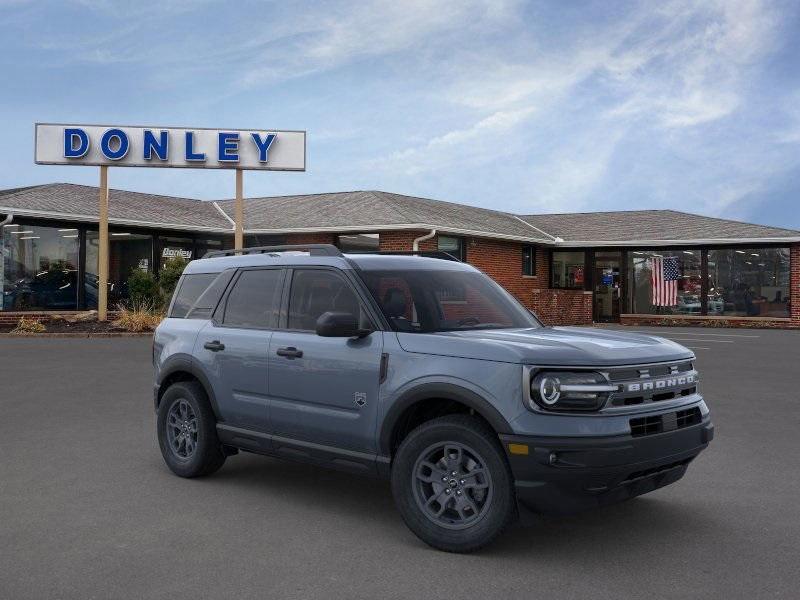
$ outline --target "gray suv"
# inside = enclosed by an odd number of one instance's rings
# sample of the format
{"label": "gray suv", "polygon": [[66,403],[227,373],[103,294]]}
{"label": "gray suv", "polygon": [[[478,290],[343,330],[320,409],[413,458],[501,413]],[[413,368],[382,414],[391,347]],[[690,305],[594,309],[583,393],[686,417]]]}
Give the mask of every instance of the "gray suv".
{"label": "gray suv", "polygon": [[546,327],[487,275],[459,261],[414,255],[344,254],[331,245],[269,247],[211,253],[188,264],[176,290],[167,316],[154,337],[155,395],[158,439],[165,462],[180,477],[212,474],[232,455],[246,451],[390,479],[397,506],[408,527],[427,544],[446,551],[469,552],[489,543],[524,510],[540,513],[567,513],[628,499],[677,481],[714,436],[708,408],[699,393],[693,353],[676,343],[653,336],[577,327]]}

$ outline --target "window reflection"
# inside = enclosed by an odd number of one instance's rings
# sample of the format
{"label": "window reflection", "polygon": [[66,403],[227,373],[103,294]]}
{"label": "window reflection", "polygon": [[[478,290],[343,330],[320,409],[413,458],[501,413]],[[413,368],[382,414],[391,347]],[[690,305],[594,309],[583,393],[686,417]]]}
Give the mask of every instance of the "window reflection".
{"label": "window reflection", "polygon": [[639,250],[631,252],[629,261],[631,312],[637,314],[670,314],[701,315],[702,305],[701,250],[662,250]]}
{"label": "window reflection", "polygon": [[12,224],[2,227],[2,259],[0,263],[0,291],[2,295],[2,310],[76,310],[78,300],[78,271],[79,239],[77,229]]}
{"label": "window reflection", "polygon": [[757,317],[790,317],[789,303],[790,257],[789,248],[726,248],[709,250],[708,259],[709,292],[708,301],[708,314],[734,316]]}

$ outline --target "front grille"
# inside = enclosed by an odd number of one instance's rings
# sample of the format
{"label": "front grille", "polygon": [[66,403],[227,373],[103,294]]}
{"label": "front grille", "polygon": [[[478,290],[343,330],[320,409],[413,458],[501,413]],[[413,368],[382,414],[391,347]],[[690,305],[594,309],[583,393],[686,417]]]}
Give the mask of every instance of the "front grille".
{"label": "front grille", "polygon": [[607,372],[608,377],[611,382],[618,385],[619,389],[611,394],[607,407],[619,407],[630,406],[667,401],[696,393],[698,376],[691,361],[679,361],[672,363],[611,368]]}
{"label": "front grille", "polygon": [[632,437],[639,437],[677,430],[700,423],[702,419],[701,411],[697,406],[691,408],[669,413],[658,415],[635,418],[629,420]]}

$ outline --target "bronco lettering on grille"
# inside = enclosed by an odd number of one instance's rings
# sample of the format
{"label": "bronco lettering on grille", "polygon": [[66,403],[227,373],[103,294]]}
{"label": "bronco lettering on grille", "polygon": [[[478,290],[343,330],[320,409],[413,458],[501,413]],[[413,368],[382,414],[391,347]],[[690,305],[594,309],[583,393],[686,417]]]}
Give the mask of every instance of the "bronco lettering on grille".
{"label": "bronco lettering on grille", "polygon": [[672,377],[650,381],[633,383],[627,384],[626,391],[631,392],[648,391],[664,389],[687,385],[695,382],[695,376],[691,373],[684,376]]}

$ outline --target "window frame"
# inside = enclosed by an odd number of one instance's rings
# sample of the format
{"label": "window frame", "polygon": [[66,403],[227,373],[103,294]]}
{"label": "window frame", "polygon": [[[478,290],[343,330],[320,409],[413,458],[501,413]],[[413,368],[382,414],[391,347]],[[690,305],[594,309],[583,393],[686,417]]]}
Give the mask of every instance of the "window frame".
{"label": "window frame", "polygon": [[[445,253],[455,257],[459,262],[467,263],[467,249],[466,238],[461,236],[449,235],[438,235],[436,239],[437,243],[437,251]],[[439,247],[442,238],[457,240],[459,244],[458,252],[454,253],[450,250],[443,249]]]}
{"label": "window frame", "polygon": [[[536,253],[537,247],[531,244],[526,244],[521,247],[522,275],[524,277],[537,277],[537,257]],[[527,262],[525,258],[525,250],[529,250],[531,255],[530,260],[530,273],[526,273]]]}
{"label": "window frame", "polygon": [[[265,331],[275,331],[280,320],[280,309],[286,281],[286,273],[287,269],[283,266],[264,266],[262,267],[251,267],[238,269],[227,286],[222,298],[213,313],[211,320],[215,327],[230,329]],[[278,323],[274,323],[269,326],[246,326],[229,324],[224,322],[225,315],[230,295],[231,295],[243,273],[250,271],[265,271],[263,270],[277,271],[281,272],[277,286],[278,288],[276,303],[278,310]]]}

